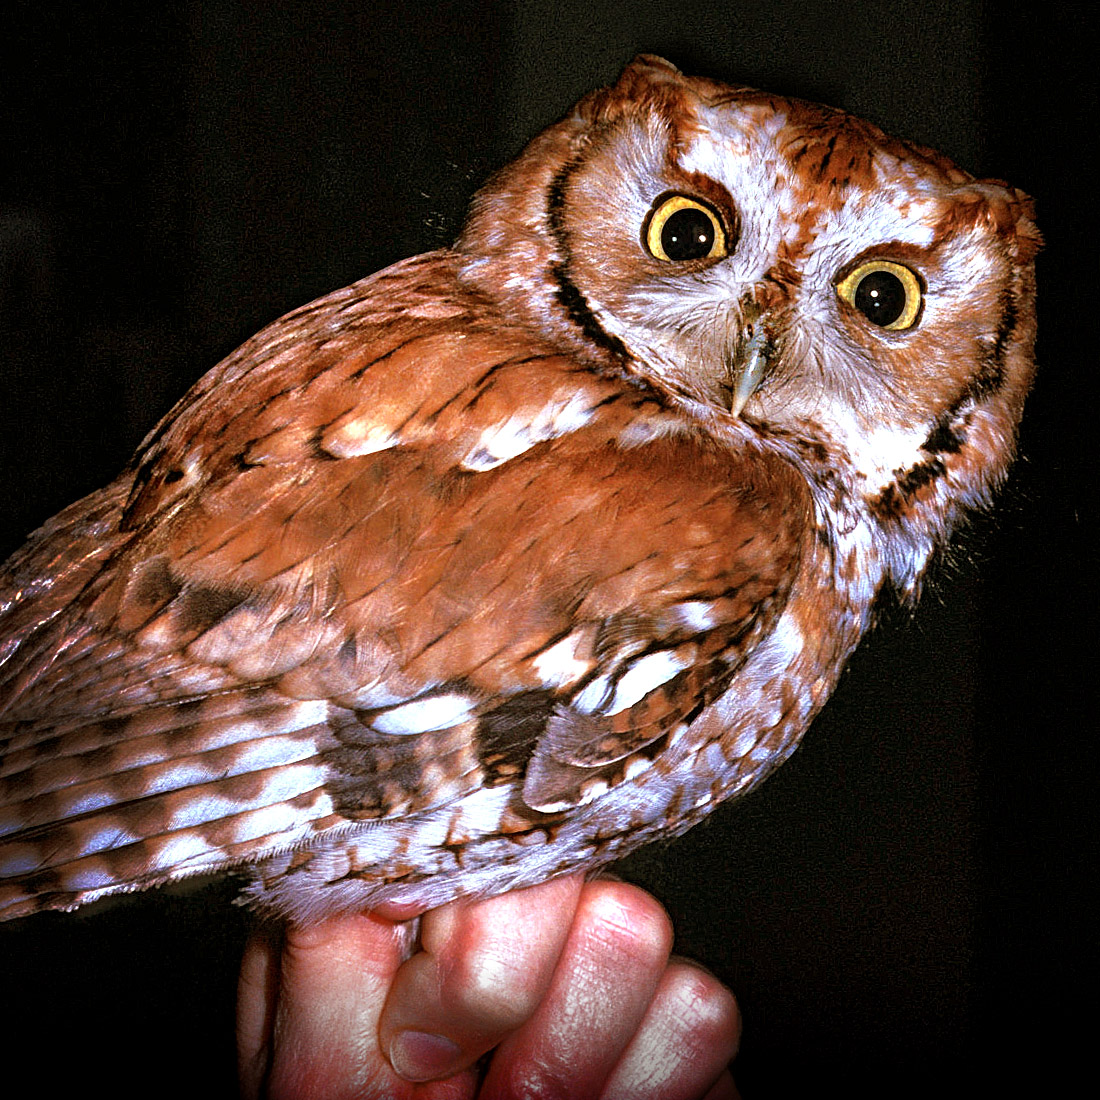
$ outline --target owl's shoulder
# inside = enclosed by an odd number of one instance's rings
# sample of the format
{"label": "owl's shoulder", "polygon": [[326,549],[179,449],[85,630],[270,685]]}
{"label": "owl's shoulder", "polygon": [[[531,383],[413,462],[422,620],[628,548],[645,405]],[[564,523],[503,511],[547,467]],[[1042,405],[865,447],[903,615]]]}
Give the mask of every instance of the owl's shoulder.
{"label": "owl's shoulder", "polygon": [[449,250],[414,257],[300,308],[267,327],[207,374],[148,436],[130,467],[131,488],[120,523],[127,530],[179,527],[176,516],[194,530],[196,515],[245,518],[281,497],[289,502],[277,521],[292,523],[303,502],[377,490],[385,482],[390,498],[423,493],[427,505],[451,495],[453,489],[523,459],[528,484],[541,467],[595,465],[611,478],[646,480],[645,470],[667,481],[670,465],[687,499],[706,482],[690,469],[708,467],[719,454],[724,463],[759,465],[759,454],[740,445],[748,434],[731,417],[716,431],[714,415],[701,419],[655,378],[610,371],[549,339],[512,315],[461,277],[461,259]]}

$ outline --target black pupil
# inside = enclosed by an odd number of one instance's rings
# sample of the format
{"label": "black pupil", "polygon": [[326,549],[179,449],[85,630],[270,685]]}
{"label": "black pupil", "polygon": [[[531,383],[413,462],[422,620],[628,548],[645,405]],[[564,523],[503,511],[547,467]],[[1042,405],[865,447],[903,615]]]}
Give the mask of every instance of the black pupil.
{"label": "black pupil", "polygon": [[710,218],[701,210],[689,207],[685,207],[672,214],[663,225],[661,231],[661,242],[665,253],[669,259],[675,261],[699,259],[709,256],[714,242],[714,227]]}
{"label": "black pupil", "polygon": [[903,314],[906,304],[906,290],[899,277],[888,271],[873,271],[861,279],[855,291],[854,304],[870,321],[880,326],[887,326],[895,321]]}

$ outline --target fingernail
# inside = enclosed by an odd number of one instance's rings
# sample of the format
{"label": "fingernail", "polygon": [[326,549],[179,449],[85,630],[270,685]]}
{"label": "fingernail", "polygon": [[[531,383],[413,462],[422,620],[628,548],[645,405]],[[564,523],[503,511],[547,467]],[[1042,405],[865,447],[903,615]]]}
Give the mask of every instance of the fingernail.
{"label": "fingernail", "polygon": [[452,1041],[440,1035],[412,1030],[399,1032],[390,1044],[389,1059],[394,1070],[401,1077],[412,1082],[429,1081],[449,1076],[458,1065],[462,1050]]}

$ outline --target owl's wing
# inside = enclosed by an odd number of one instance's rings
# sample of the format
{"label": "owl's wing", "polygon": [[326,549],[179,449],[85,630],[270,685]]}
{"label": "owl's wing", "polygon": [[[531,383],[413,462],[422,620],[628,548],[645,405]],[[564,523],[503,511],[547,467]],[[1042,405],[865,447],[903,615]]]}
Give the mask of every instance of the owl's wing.
{"label": "owl's wing", "polygon": [[339,340],[294,343],[293,372],[311,357],[306,382],[294,386],[253,352],[228,403],[204,414],[203,383],[148,445],[135,474],[53,521],[15,562],[8,586],[29,596],[0,608],[7,645],[0,671],[0,736],[6,737],[0,793],[0,910],[36,892],[61,904],[262,857],[359,823],[419,813],[492,785],[515,784],[530,810],[552,814],[589,799],[648,765],[670,733],[715,698],[782,609],[796,570],[809,502],[793,471],[776,460],[718,449],[698,438],[645,390],[607,379],[475,321],[411,325],[406,316],[353,362]]}

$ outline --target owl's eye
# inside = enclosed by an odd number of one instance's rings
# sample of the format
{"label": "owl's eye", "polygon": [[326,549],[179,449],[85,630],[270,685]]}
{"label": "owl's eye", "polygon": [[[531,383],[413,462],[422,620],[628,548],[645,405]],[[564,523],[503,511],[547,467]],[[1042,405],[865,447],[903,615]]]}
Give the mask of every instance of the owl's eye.
{"label": "owl's eye", "polygon": [[647,251],[656,259],[675,262],[720,259],[727,255],[727,240],[722,221],[714,209],[699,200],[678,194],[661,197],[655,202],[642,226],[642,241]]}
{"label": "owl's eye", "polygon": [[900,264],[883,259],[861,264],[836,285],[836,290],[840,297],[855,308],[874,324],[888,331],[901,331],[911,328],[917,321],[922,303],[922,287],[914,271]]}

